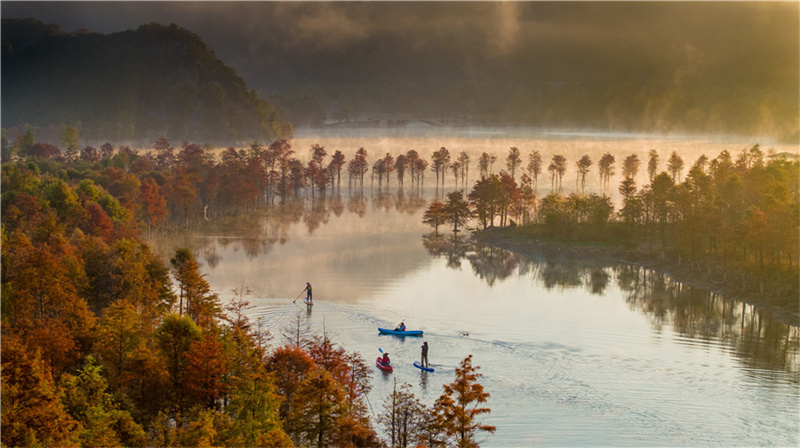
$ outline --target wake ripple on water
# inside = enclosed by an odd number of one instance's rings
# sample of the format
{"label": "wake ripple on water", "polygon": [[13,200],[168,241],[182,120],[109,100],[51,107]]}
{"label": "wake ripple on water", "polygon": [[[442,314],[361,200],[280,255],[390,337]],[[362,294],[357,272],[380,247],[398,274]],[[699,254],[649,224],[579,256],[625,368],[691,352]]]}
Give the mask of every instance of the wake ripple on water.
{"label": "wake ripple on water", "polygon": [[[664,332],[643,340],[639,335],[613,328],[582,330],[578,338],[556,337],[534,331],[507,331],[499,339],[488,330],[473,326],[468,337],[461,334],[458,322],[427,321],[413,316],[401,316],[402,310],[318,301],[310,312],[286,299],[257,299],[250,318],[275,328],[296,323],[298,316],[310,325],[312,334],[327,333],[337,345],[360,354],[369,364],[380,348],[390,353],[396,370],[390,375],[375,373],[369,398],[374,412],[380,412],[382,401],[390,395],[394,382],[412,384],[412,392],[428,406],[441,394],[443,385],[453,381],[456,368],[467,354],[473,354],[473,365],[480,366],[481,382],[491,395],[486,405],[492,409],[483,422],[498,426],[498,433],[486,439],[482,446],[580,445],[681,446],[718,445],[774,445],[775,440],[789,441],[798,432],[783,419],[777,424],[769,418],[771,411],[787,415],[796,414],[798,401],[777,400],[765,398],[759,369],[736,369],[733,376],[729,346]],[[425,334],[420,338],[378,335],[377,327],[392,327],[407,317],[407,325],[418,321]],[[426,375],[410,365],[419,358],[419,347],[424,339],[431,345],[430,359],[437,371]],[[772,391],[775,396],[793,392],[791,387]],[[779,435],[758,436],[773,427]],[[751,409],[741,409],[746,402]]]}

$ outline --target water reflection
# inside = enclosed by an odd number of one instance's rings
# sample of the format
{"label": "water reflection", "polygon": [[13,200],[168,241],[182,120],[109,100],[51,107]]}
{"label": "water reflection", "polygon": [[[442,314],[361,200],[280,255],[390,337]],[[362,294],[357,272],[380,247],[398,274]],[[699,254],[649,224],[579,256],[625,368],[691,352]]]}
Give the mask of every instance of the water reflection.
{"label": "water reflection", "polygon": [[367,199],[362,195],[357,195],[355,196],[351,196],[348,200],[347,208],[349,212],[354,214],[362,218],[364,217],[367,211]]}
{"label": "water reflection", "polygon": [[424,392],[427,392],[429,384],[428,372],[420,370],[419,376],[419,380],[420,390]]}
{"label": "water reflection", "polygon": [[382,190],[366,196],[363,191],[357,190],[345,197],[339,194],[322,197],[290,200],[284,203],[270,204],[258,210],[219,217],[205,223],[191,234],[183,233],[164,235],[154,237],[156,247],[171,247],[175,245],[167,243],[192,238],[191,246],[196,256],[202,259],[210,268],[216,268],[223,260],[218,250],[218,245],[225,249],[231,247],[240,248],[251,261],[270,252],[274,244],[283,245],[289,242],[294,228],[302,225],[307,235],[311,235],[330,222],[332,216],[339,218],[347,212],[362,218],[366,217],[370,211],[381,211],[385,213],[400,213],[406,215],[417,215],[428,204],[422,192],[414,188],[410,193],[399,188],[395,194]]}
{"label": "water reflection", "polygon": [[446,261],[448,268],[461,269],[461,260],[467,256],[468,250],[472,247],[467,241],[460,237],[435,233],[423,234],[423,244],[429,254],[435,257],[443,257]]}
{"label": "water reflection", "polygon": [[544,288],[560,290],[582,288],[596,295],[603,295],[611,283],[615,282],[631,309],[647,316],[653,328],[659,333],[668,325],[688,341],[703,341],[727,347],[748,367],[789,372],[792,381],[800,383],[800,329],[783,323],[772,314],[745,303],[726,299],[719,294],[690,287],[674,280],[668,275],[638,266],[608,264],[597,260],[560,257],[527,257],[479,243],[471,242],[468,238],[429,234],[423,237],[423,244],[432,256],[445,258],[449,268],[460,269],[463,260],[468,261],[475,275],[491,286],[512,276],[527,277]]}
{"label": "water reflection", "polygon": [[308,233],[311,234],[323,224],[327,224],[330,213],[329,200],[312,200],[310,207],[308,207],[308,212],[303,215],[303,222],[306,226]]}
{"label": "water reflection", "polygon": [[626,294],[626,300],[632,309],[647,313],[654,327],[660,328],[664,325],[670,325],[682,335],[692,339],[725,342],[748,367],[790,372],[793,381],[800,382],[798,351],[800,347],[800,329],[783,323],[771,314],[746,303],[727,300],[718,294],[689,287],[674,280],[665,274],[634,266],[615,266],[620,287]]}

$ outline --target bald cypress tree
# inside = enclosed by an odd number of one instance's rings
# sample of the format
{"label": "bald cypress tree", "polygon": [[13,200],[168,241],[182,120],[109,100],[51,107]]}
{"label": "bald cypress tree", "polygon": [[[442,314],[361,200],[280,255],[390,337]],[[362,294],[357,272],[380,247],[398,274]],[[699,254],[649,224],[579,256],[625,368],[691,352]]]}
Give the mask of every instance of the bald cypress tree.
{"label": "bald cypress tree", "polygon": [[435,423],[439,430],[439,434],[447,446],[455,446],[461,448],[479,447],[479,434],[486,432],[493,434],[496,430],[495,426],[482,424],[479,417],[492,411],[487,407],[480,407],[491,396],[478,381],[483,375],[477,372],[479,366],[472,365],[472,355],[468,355],[456,370],[456,378],[454,382],[444,386],[444,392],[436,401],[433,408]]}

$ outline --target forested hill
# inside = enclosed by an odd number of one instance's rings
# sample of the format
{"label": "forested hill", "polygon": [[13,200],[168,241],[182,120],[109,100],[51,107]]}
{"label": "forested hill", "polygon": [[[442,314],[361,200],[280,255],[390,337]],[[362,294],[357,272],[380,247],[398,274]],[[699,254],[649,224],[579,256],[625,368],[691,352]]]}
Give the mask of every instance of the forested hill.
{"label": "forested hill", "polygon": [[37,139],[56,143],[62,124],[79,128],[81,142],[101,143],[105,141],[151,141],[162,135],[174,141],[235,142],[258,140],[266,141],[291,132],[291,126],[282,122],[275,107],[259,97],[234,70],[219,60],[197,35],[176,25],[146,24],[137,29],[107,35],[81,30],[74,33],[62,33],[58,26],[31,19],[2,19],[2,127],[14,133],[15,128],[21,132],[26,124],[36,128]]}

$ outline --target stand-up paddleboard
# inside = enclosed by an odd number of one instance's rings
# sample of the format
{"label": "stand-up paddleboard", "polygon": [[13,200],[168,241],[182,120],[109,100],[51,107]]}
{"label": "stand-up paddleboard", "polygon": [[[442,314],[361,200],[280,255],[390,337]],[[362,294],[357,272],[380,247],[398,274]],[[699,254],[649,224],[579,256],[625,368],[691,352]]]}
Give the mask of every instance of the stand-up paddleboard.
{"label": "stand-up paddleboard", "polygon": [[425,367],[421,365],[418,361],[416,361],[412,364],[416,367],[424,371],[433,372],[434,372],[434,369],[430,367]]}

